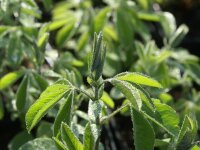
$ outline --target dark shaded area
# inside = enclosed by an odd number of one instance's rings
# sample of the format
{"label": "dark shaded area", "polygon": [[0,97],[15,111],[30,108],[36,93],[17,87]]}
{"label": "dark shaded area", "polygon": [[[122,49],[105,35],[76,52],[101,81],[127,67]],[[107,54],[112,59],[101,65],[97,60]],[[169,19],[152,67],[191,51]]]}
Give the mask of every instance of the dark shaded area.
{"label": "dark shaded area", "polygon": [[10,113],[7,112],[5,108],[6,113],[5,111],[5,114],[4,119],[0,121],[0,135],[1,133],[0,140],[0,149],[3,150],[7,150],[7,147],[11,139],[18,133],[22,130],[22,129],[20,125],[21,124],[19,120],[16,120],[14,121],[10,119]]}

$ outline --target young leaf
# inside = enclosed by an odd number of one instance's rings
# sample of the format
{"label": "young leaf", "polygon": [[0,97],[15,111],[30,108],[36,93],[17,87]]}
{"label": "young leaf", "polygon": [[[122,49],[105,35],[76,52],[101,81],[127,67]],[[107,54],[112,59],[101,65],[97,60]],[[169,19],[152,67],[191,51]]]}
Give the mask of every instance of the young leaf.
{"label": "young leaf", "polygon": [[181,130],[179,134],[177,146],[177,150],[186,150],[190,148],[191,148],[191,147],[194,142],[195,136],[196,138],[197,130],[197,124],[195,116],[192,113],[189,118],[188,115],[185,121],[184,119],[184,121]]}
{"label": "young leaf", "polygon": [[25,116],[27,129],[30,132],[32,128],[36,125],[41,118],[46,114],[48,110],[54,106],[61,98],[63,98],[70,88],[70,86],[62,84],[56,84],[49,86],[40,96],[38,100],[31,106],[26,114],[26,118]]}
{"label": "young leaf", "polygon": [[14,71],[16,72],[11,72],[3,76],[0,80],[0,90],[4,89],[11,85],[12,84],[17,80],[23,75],[24,71]]}
{"label": "young leaf", "polygon": [[91,128],[90,123],[88,123],[85,128],[84,139],[84,150],[94,150],[95,146],[95,137],[93,135]]}
{"label": "young leaf", "polygon": [[164,31],[165,35],[169,38],[174,33],[176,29],[176,22],[174,17],[171,13],[167,12],[163,12],[165,13],[161,13],[160,16],[160,22]]}
{"label": "young leaf", "polygon": [[131,108],[131,116],[133,124],[134,139],[135,149],[138,150],[152,150],[154,149],[154,145],[155,137],[154,131],[150,123],[146,120],[142,114],[133,108]]}
{"label": "young leaf", "polygon": [[176,31],[173,35],[169,40],[169,45],[170,43],[171,47],[176,47],[182,40],[188,32],[189,30],[187,26],[185,25],[181,25]]}
{"label": "young leaf", "polygon": [[140,95],[138,89],[137,89],[131,85],[132,84],[128,82],[115,79],[111,79],[113,80],[110,80],[112,84],[122,92],[125,96],[132,104],[135,109],[140,110],[142,106],[142,101],[140,97]]}
{"label": "young leaf", "polygon": [[17,89],[16,100],[16,105],[18,110],[22,111],[24,108],[26,103],[27,93],[28,85],[29,83],[29,79],[28,75],[25,75],[20,85],[19,86],[18,91]]}
{"label": "young leaf", "polygon": [[26,143],[19,148],[19,150],[56,150],[56,147],[52,139],[48,138],[37,138],[33,140]]}
{"label": "young leaf", "polygon": [[105,45],[102,44],[102,40],[103,36],[101,31],[98,35],[98,37],[96,33],[94,35],[94,44],[92,53],[89,56],[89,68],[92,79],[97,81],[100,77],[102,74],[104,62],[106,52],[106,48]]}
{"label": "young leaf", "polygon": [[53,138],[53,139],[58,150],[68,150],[65,146],[58,138],[54,137]]}
{"label": "young leaf", "polygon": [[133,72],[123,72],[125,73],[121,73],[115,76],[114,78],[119,79],[117,80],[122,80],[131,82],[144,85],[154,87],[162,88],[162,85],[157,81],[145,75],[139,73]]}
{"label": "young leaf", "polygon": [[58,136],[57,135],[60,129],[61,123],[64,122],[69,125],[70,125],[71,117],[72,113],[72,109],[74,96],[74,92],[70,92],[68,95],[68,96],[63,104],[60,108],[56,117],[54,124],[54,136]]}
{"label": "young leaf", "polygon": [[62,123],[61,128],[61,133],[62,139],[67,146],[68,149],[71,150],[83,150],[83,145],[79,140],[74,134],[68,125],[64,123]]}

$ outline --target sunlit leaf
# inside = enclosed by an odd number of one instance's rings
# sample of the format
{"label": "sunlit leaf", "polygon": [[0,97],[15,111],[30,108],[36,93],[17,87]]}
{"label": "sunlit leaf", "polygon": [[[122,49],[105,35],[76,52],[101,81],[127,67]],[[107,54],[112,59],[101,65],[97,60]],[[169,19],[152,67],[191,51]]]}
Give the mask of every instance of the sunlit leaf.
{"label": "sunlit leaf", "polygon": [[49,86],[40,96],[38,100],[31,106],[26,114],[26,118],[25,116],[27,129],[30,133],[31,130],[38,122],[47,112],[50,108],[51,108],[62,98],[63,98],[68,91],[70,87],[68,86],[70,85],[59,84],[56,84]]}
{"label": "sunlit leaf", "polygon": [[168,38],[173,35],[176,29],[176,22],[174,17],[171,13],[167,12],[164,12],[160,14],[160,22],[163,28],[165,34]]}
{"label": "sunlit leaf", "polygon": [[159,82],[153,79],[148,76],[135,72],[123,72],[125,73],[121,73],[115,76],[114,78],[119,79],[117,80],[122,80],[131,82],[144,85],[148,86],[161,88],[162,86]]}
{"label": "sunlit leaf", "polygon": [[61,29],[59,31],[57,34],[56,38],[56,42],[59,47],[62,47],[65,43],[72,35],[72,31],[74,27],[74,23],[70,23],[72,24],[69,24],[65,26]]}
{"label": "sunlit leaf", "polygon": [[0,90],[4,89],[11,85],[12,84],[16,81],[23,75],[24,71],[14,71],[16,72],[11,72],[3,76],[0,80]]}
{"label": "sunlit leaf", "polygon": [[128,100],[132,103],[133,107],[139,110],[140,110],[142,106],[142,102],[138,89],[137,89],[128,82],[115,79],[112,79],[110,82],[123,93]]}
{"label": "sunlit leaf", "polygon": [[58,150],[67,150],[67,148],[65,146],[58,138],[54,137],[53,138],[53,139]]}
{"label": "sunlit leaf", "polygon": [[74,134],[68,125],[64,123],[62,123],[61,130],[62,139],[65,144],[66,144],[68,149],[71,150],[83,150],[83,145],[79,140]]}
{"label": "sunlit leaf", "polygon": [[84,150],[94,150],[95,146],[95,138],[94,138],[90,124],[91,123],[88,123],[85,128],[84,137]]}
{"label": "sunlit leaf", "polygon": [[176,136],[178,135],[179,129],[179,118],[177,114],[176,115],[176,111],[169,106],[165,104],[163,104],[159,102],[154,102],[154,104],[156,107],[156,113],[158,117],[158,122],[159,122],[164,126],[172,133]]}
{"label": "sunlit leaf", "polygon": [[101,99],[105,104],[112,108],[114,108],[115,105],[114,102],[108,94],[108,93],[104,91],[102,96]]}

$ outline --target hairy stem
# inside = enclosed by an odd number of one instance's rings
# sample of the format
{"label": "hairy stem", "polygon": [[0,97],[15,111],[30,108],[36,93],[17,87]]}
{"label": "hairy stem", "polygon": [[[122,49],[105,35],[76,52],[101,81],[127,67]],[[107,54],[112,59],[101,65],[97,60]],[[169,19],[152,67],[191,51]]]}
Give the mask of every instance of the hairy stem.
{"label": "hairy stem", "polygon": [[93,101],[94,99],[89,93],[84,90],[80,89],[81,88],[74,87],[74,91],[75,90],[85,95],[90,99]]}

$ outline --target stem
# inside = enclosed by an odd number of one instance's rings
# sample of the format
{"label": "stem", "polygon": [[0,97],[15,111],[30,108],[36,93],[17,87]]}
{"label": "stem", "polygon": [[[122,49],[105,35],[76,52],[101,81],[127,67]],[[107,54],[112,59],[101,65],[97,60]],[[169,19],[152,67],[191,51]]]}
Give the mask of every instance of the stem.
{"label": "stem", "polygon": [[98,91],[99,91],[98,87],[95,87],[94,92],[95,98],[93,99],[98,100]]}
{"label": "stem", "polygon": [[82,93],[92,100],[94,100],[94,98],[88,93],[86,91],[76,87],[74,87],[74,91],[75,90],[81,93]]}
{"label": "stem", "polygon": [[[101,129],[100,130],[99,135],[96,141],[95,146],[95,150],[99,150],[100,137],[101,133]],[[94,92],[95,101],[98,101],[99,100],[98,97],[99,88],[97,87],[95,87]],[[101,128],[101,127],[100,124],[100,115],[99,113],[95,122],[95,123],[97,126],[97,128]]]}
{"label": "stem", "polygon": [[110,119],[118,113],[123,109],[127,107],[128,106],[130,106],[130,104],[128,103],[124,105],[117,109],[113,112],[107,116],[102,117],[100,120],[100,124],[106,123],[104,122]]}

